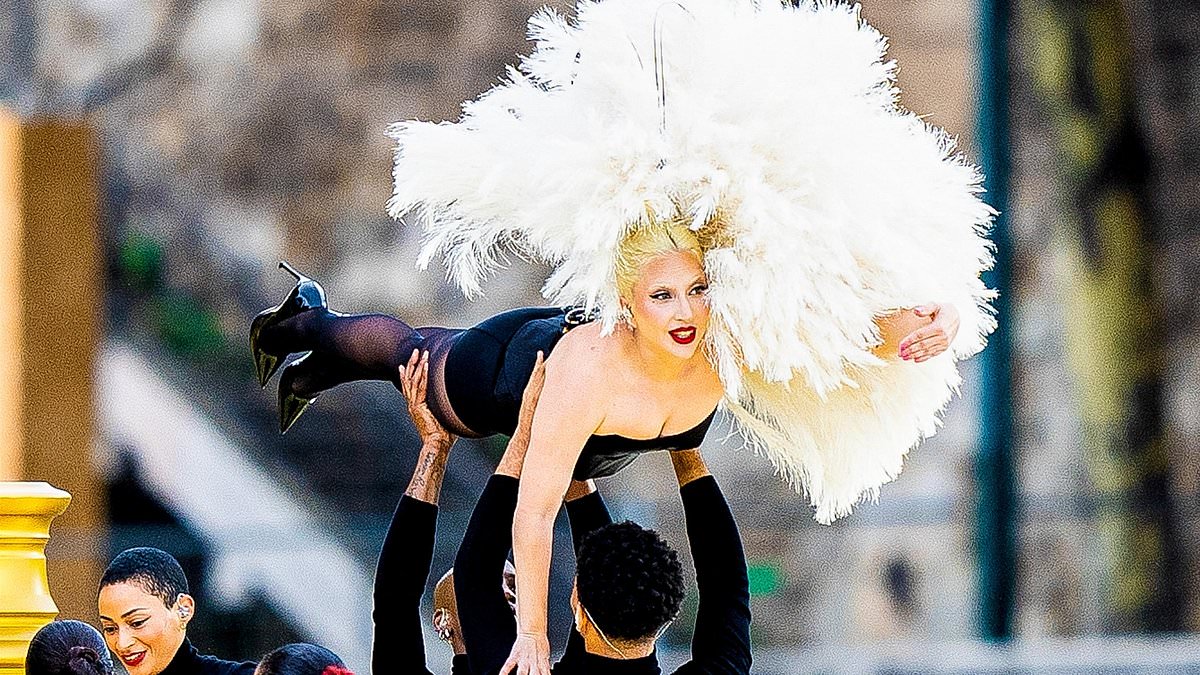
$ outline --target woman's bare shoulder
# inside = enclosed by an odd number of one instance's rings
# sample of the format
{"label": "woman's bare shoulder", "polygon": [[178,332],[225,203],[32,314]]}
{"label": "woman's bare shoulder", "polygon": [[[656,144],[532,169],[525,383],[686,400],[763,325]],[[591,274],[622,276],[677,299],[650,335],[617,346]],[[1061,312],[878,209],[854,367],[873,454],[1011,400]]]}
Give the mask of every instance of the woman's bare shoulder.
{"label": "woman's bare shoulder", "polygon": [[614,334],[602,335],[597,321],[573,329],[563,336],[555,347],[551,357],[573,372],[604,372],[611,369],[615,359],[615,350],[619,349],[618,339]]}
{"label": "woman's bare shoulder", "polygon": [[[589,326],[582,326],[573,329],[560,339],[545,362],[545,381],[538,403],[538,414],[534,419],[534,430],[539,429],[539,422],[554,427],[559,433],[568,428],[578,428],[590,433],[602,422],[608,410],[607,403],[611,396],[599,357],[605,347],[581,333]],[[549,417],[542,416],[544,411],[550,411]],[[546,421],[552,418],[554,423]]]}
{"label": "woman's bare shoulder", "polygon": [[573,329],[562,337],[547,360],[547,374],[560,382],[569,382],[571,386],[580,389],[576,394],[587,399],[607,395],[610,384],[619,377],[621,364],[619,357],[618,338],[613,335],[601,335],[598,323],[590,323]]}

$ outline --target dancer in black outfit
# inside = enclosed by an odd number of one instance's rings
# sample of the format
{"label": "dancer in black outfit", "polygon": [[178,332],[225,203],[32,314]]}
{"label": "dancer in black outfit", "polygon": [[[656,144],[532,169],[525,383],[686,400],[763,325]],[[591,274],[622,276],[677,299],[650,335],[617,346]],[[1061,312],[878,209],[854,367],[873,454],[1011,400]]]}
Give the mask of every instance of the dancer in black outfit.
{"label": "dancer in black outfit", "polygon": [[[394,673],[433,674],[427,669],[421,624],[420,603],[430,571],[434,548],[439,497],[449,452],[456,439],[434,417],[425,403],[429,353],[418,355],[415,351],[406,366],[400,369],[398,381],[422,444],[413,475],[397,506],[379,556],[374,588],[372,672],[377,674]],[[450,642],[456,648],[451,671],[456,675],[468,675],[467,661],[459,640]]]}

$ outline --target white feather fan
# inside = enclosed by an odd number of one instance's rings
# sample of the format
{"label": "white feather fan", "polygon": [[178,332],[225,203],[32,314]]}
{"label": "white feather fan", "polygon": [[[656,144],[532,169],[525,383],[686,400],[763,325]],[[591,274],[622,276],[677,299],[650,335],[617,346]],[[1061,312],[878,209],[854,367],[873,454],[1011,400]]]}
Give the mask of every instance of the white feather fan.
{"label": "white feather fan", "polygon": [[[993,211],[979,199],[981,174],[954,152],[953,140],[898,106],[893,63],[884,61],[886,39],[860,19],[857,8],[824,1],[794,7],[776,0],[580,1],[574,25],[547,9],[529,21],[536,48],[504,82],[465,106],[458,123],[399,122],[391,215],[415,214],[428,235],[419,265],[443,253],[450,276],[468,296],[476,295],[505,249],[556,266],[543,291],[553,303],[594,305],[609,329],[618,316],[614,266],[616,248],[628,230],[645,224],[648,212],[665,219],[688,214],[699,227],[717,213],[731,244],[705,253],[713,317],[707,349],[726,387],[726,403],[753,446],[764,451],[788,481],[804,489],[823,523],[838,517],[899,473],[906,451],[936,430],[940,412],[959,383],[955,360],[979,352],[994,323],[980,272],[992,264],[986,235]],[[959,336],[949,352],[923,364],[880,361],[868,351],[878,335],[874,320],[890,310],[934,301],[954,303],[963,317]]]}

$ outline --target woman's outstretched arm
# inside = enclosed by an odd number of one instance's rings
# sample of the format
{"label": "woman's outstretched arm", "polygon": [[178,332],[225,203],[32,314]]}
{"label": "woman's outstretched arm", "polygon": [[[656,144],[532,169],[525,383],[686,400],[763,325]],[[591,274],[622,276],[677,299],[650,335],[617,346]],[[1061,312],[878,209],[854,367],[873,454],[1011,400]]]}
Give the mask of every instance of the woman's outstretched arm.
{"label": "woman's outstretched arm", "polygon": [[603,404],[594,356],[589,353],[577,353],[583,345],[560,344],[546,364],[545,382],[533,420],[529,447],[525,459],[513,527],[513,549],[519,595],[517,608],[518,634],[509,658],[501,669],[502,674],[515,670],[532,675],[550,675],[547,629],[547,596],[554,521],[572,476],[572,472],[584,445],[603,420]]}

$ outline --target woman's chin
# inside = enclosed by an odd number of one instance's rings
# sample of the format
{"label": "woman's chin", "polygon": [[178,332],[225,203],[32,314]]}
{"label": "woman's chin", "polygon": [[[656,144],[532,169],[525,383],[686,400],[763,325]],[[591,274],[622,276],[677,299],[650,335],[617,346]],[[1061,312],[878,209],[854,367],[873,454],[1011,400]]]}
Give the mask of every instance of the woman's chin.
{"label": "woman's chin", "polygon": [[696,354],[699,344],[697,340],[693,340],[688,343],[680,343],[670,338],[668,342],[665,346],[667,352],[672,355],[682,360],[686,360],[690,359]]}

